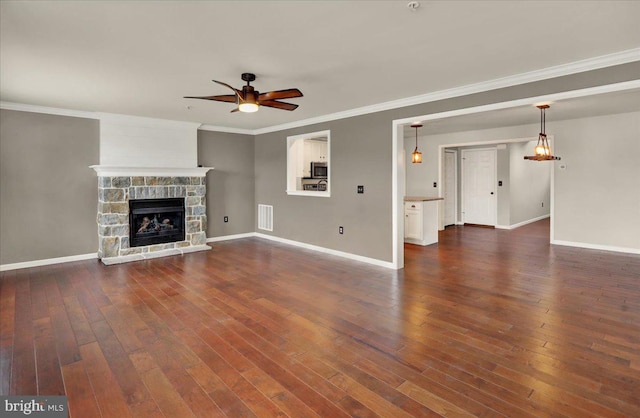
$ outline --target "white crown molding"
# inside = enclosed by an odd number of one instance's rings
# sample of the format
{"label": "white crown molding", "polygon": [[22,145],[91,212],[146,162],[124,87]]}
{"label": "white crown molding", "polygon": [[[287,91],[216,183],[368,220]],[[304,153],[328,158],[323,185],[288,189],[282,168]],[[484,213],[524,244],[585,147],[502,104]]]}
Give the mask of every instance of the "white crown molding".
{"label": "white crown molding", "polygon": [[[640,61],[640,47],[628,50],[528,72],[458,87],[362,107],[279,125],[256,129],[247,129],[217,126],[195,123],[200,130],[251,135],[257,135],[352,117],[457,97],[549,79],[564,76]],[[0,102],[0,109],[15,110],[96,119],[102,119],[101,115],[110,115],[105,113],[88,112],[8,102]],[[194,124],[194,122],[169,121],[180,124]],[[159,122],[163,119],[153,119]],[[566,96],[570,98],[580,96]],[[625,83],[616,83],[620,85]]]}
{"label": "white crown molding", "polygon": [[213,167],[137,167],[115,166],[93,165],[88,167],[94,169],[99,177],[124,177],[147,176],[189,177],[204,177],[209,170],[213,170]]}
{"label": "white crown molding", "polygon": [[372,105],[284,124],[254,130],[255,135],[267,133],[352,117],[409,106],[453,98],[503,88],[579,73],[632,62],[640,61],[640,48],[628,50],[543,69],[468,85]]}
{"label": "white crown molding", "polygon": [[196,122],[178,121],[174,120],[153,118],[109,113],[96,113],[101,121],[119,124],[120,125],[145,126],[150,127],[182,128],[187,128],[198,129],[202,123]]}
{"label": "white crown molding", "polygon": [[45,114],[65,116],[93,119],[99,119],[98,113],[92,112],[82,111],[42,106],[26,104],[0,101],[0,109],[20,111]]}
{"label": "white crown molding", "polygon": [[417,115],[406,118],[394,120],[394,124],[408,124],[417,120],[426,121],[466,115],[523,106],[532,105],[539,102],[549,102],[591,96],[608,93],[631,90],[640,88],[640,79],[635,80],[599,86],[582,89],[531,97],[504,102],[495,103],[473,107],[425,115]]}
{"label": "white crown molding", "polygon": [[250,129],[234,128],[218,126],[205,124],[203,124],[197,129],[207,131],[238,134],[251,135],[255,135],[255,130]]}

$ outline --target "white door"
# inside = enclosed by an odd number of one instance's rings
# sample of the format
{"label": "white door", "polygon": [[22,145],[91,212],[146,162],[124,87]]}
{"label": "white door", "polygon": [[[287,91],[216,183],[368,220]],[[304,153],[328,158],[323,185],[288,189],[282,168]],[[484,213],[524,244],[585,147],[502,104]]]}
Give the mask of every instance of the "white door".
{"label": "white door", "polygon": [[465,223],[495,226],[497,214],[497,199],[495,187],[496,183],[496,149],[471,149],[462,151],[462,208],[463,222]]}
{"label": "white door", "polygon": [[457,151],[453,150],[445,150],[445,164],[444,187],[444,226],[453,225],[456,223],[457,202]]}

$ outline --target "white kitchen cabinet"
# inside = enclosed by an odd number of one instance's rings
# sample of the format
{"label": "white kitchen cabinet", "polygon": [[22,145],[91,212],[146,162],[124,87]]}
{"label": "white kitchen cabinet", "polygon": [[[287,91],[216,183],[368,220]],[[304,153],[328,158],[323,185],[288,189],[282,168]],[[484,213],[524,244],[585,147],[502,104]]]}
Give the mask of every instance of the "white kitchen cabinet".
{"label": "white kitchen cabinet", "polygon": [[404,210],[405,216],[405,223],[404,227],[405,237],[405,242],[424,246],[436,243],[438,242],[438,200],[443,200],[440,198],[423,198],[426,200],[419,200],[405,201],[405,206]]}
{"label": "white kitchen cabinet", "polygon": [[406,202],[405,205],[405,240],[408,239],[422,240],[423,234],[422,225],[423,221],[422,212],[422,203],[416,202]]}
{"label": "white kitchen cabinet", "polygon": [[296,161],[294,164],[290,165],[289,169],[293,170],[291,174],[296,178],[301,178],[309,175],[309,166],[305,170],[304,159],[304,144],[300,142],[296,142],[291,145],[289,153],[289,157]]}
{"label": "white kitchen cabinet", "polygon": [[308,139],[305,142],[305,160],[309,162],[327,162],[327,152],[328,150],[327,141],[324,140]]}

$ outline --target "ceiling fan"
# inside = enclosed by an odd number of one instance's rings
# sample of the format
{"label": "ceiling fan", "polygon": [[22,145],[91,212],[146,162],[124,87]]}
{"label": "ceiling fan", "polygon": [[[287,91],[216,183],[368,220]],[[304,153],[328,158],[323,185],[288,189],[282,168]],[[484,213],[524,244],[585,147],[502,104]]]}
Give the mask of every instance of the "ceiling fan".
{"label": "ceiling fan", "polygon": [[239,111],[249,113],[256,112],[262,106],[291,111],[296,109],[299,105],[278,101],[281,99],[298,98],[303,96],[302,92],[296,88],[260,93],[249,84],[256,79],[255,74],[249,73],[243,73],[241,78],[248,83],[239,90],[226,83],[214,80],[214,82],[227,87],[234,91],[234,94],[227,95],[205,96],[195,97],[197,96],[185,96],[185,98],[189,98],[209,100],[233,103],[238,105],[231,113]]}

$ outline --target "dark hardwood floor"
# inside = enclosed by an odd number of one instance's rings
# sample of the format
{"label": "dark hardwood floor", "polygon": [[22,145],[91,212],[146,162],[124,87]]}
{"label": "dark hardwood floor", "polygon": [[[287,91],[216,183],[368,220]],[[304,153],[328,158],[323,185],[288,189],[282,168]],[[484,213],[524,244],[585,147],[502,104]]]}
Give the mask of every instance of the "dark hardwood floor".
{"label": "dark hardwood floor", "polygon": [[255,238],[216,243],[212,251],[108,267],[95,260],[1,273],[0,284],[0,394],[68,395],[71,417],[140,417],[285,416],[298,417],[383,416],[640,417],[640,256],[548,245],[548,220],[510,231],[468,227],[450,227],[440,234],[440,244],[426,247],[406,245],[406,269],[397,272]]}

